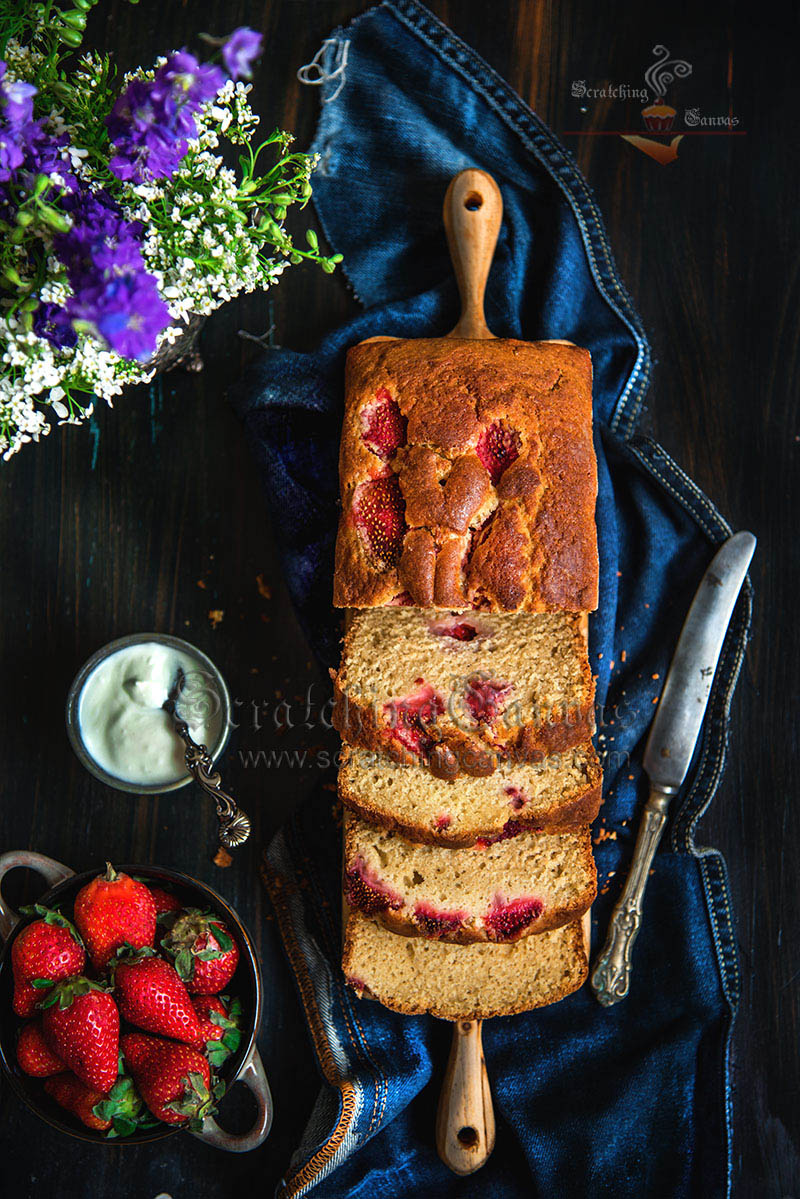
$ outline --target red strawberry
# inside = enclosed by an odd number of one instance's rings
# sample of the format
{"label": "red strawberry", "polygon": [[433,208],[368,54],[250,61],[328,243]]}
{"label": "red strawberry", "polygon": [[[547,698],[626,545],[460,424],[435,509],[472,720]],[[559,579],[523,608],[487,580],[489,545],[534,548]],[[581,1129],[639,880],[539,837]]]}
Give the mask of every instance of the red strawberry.
{"label": "red strawberry", "polygon": [[353,519],[358,532],[372,556],[388,566],[394,566],[401,553],[405,532],[405,504],[397,477],[392,475],[360,483],[353,494],[352,507]]}
{"label": "red strawberry", "polygon": [[200,1120],[214,1111],[214,1097],[211,1092],[210,1068],[207,1060],[201,1053],[187,1045],[135,1033],[122,1036],[121,1045],[124,1058],[145,1103],[155,1117],[170,1124],[179,1124],[189,1120]]}
{"label": "red strawberry", "polygon": [[493,484],[497,484],[504,472],[519,456],[520,441],[519,436],[514,430],[506,428],[501,422],[496,422],[483,430],[476,446],[477,456],[490,475]]}
{"label": "red strawberry", "polygon": [[25,1025],[20,1032],[16,1051],[17,1061],[23,1072],[30,1076],[43,1078],[60,1073],[66,1069],[65,1065],[50,1049],[43,1036],[41,1020],[35,1020]]}
{"label": "red strawberry", "polygon": [[239,1048],[241,1037],[238,1023],[241,1010],[239,1000],[225,1001],[218,996],[202,995],[194,998],[192,1002],[199,1019],[201,1031],[201,1037],[195,1048],[205,1052],[212,1066],[218,1067],[233,1053]]}
{"label": "red strawberry", "polygon": [[[216,995],[198,995],[191,1000],[192,1004],[198,1018],[200,1027],[200,1034],[196,1048],[201,1049],[210,1041],[215,1042],[221,1040],[224,1032],[221,1020],[227,1020],[228,1010],[222,999]],[[215,1022],[211,1017],[215,1014],[219,1022]]]}
{"label": "red strawberry", "polygon": [[384,386],[377,390],[374,400],[365,405],[360,414],[361,434],[366,446],[383,460],[388,461],[392,458],[399,447],[406,442],[407,418],[403,416],[397,402]]}
{"label": "red strawberry", "polygon": [[200,1023],[186,987],[173,966],[155,955],[155,950],[144,949],[136,953],[118,957],[113,965],[115,995],[122,1017],[139,1028],[194,1045],[200,1037]]}
{"label": "red strawberry", "polygon": [[158,887],[150,886],[149,890],[154,902],[157,916],[167,912],[178,911],[182,910],[182,905],[175,895]]}
{"label": "red strawberry", "polygon": [[44,1086],[45,1091],[57,1103],[77,1117],[86,1127],[98,1131],[106,1131],[112,1127],[112,1119],[104,1119],[95,1114],[93,1108],[107,1099],[106,1095],[88,1086],[73,1074],[66,1072],[46,1079]]}
{"label": "red strawberry", "polygon": [[114,1001],[101,985],[81,976],[74,976],[57,984],[42,1002],[43,1011],[42,1026],[45,1039],[51,1050],[88,1086],[107,1094],[116,1080],[118,1071],[119,1030],[119,1013]]}
{"label": "red strawberry", "polygon": [[125,943],[137,948],[153,945],[156,928],[156,906],[148,887],[124,874],[118,874],[108,862],[106,874],[94,879],[80,890],[74,902],[74,919],[86,945],[93,966],[98,970],[104,969],[117,949]]}
{"label": "red strawberry", "polygon": [[24,927],[14,941],[11,952],[14,987],[13,1010],[18,1016],[25,1017],[33,1015],[47,983],[53,983],[84,970],[85,954],[76,930],[61,914],[37,905],[33,908],[23,910],[28,914],[35,912],[43,917]]}
{"label": "red strawberry", "polygon": [[239,949],[226,926],[215,917],[195,909],[191,909],[178,918],[161,944],[174,959],[176,969],[191,994],[217,994],[228,985],[236,969],[239,958]]}

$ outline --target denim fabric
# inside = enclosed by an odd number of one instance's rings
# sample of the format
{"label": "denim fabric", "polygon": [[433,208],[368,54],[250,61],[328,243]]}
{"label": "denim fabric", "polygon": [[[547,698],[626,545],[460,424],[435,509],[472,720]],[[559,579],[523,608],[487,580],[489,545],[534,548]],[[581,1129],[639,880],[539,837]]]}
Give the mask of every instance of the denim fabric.
{"label": "denim fabric", "polygon": [[[294,601],[309,639],[325,665],[338,660],[339,623],[330,605],[344,357],[348,346],[372,334],[437,335],[454,326],[459,306],[441,223],[441,203],[449,179],[469,164],[491,171],[503,192],[505,216],[487,292],[487,323],[499,335],[567,338],[591,349],[595,373],[594,405],[599,477],[600,608],[590,622],[590,653],[598,681],[598,745],[605,762],[604,839],[595,846],[601,891],[593,910],[593,953],[598,949],[627,868],[646,786],[640,765],[643,742],[687,606],[717,543],[731,531],[709,501],[657,445],[633,432],[649,375],[649,349],[638,317],[618,277],[600,216],[586,182],[555,137],[488,66],[415,0],[387,0],[333,36],[349,43],[346,75],[327,84],[315,148],[321,156],[314,197],[321,222],[365,311],[307,356],[276,348],[258,361],[236,401],[262,473]],[[320,789],[268,849],[265,874],[325,1082],[313,1115],[280,1189],[285,1195],[350,1196],[557,1196],[562,1197],[719,1196],[728,1192],[731,1155],[728,1044],[740,984],[724,864],[717,852],[695,846],[694,825],[715,792],[725,760],[727,713],[747,637],[751,598],[748,584],[727,637],[695,762],[654,864],[629,998],[611,1009],[600,1008],[588,987],[550,1009],[485,1023],[484,1042],[498,1120],[497,1146],[488,1164],[472,1178],[456,1178],[437,1160],[433,1135],[437,1091],[448,1049],[450,1026],[434,1019],[401,1017],[347,991],[340,970],[339,840],[329,791]],[[326,63],[332,72],[337,44],[330,44]]]}

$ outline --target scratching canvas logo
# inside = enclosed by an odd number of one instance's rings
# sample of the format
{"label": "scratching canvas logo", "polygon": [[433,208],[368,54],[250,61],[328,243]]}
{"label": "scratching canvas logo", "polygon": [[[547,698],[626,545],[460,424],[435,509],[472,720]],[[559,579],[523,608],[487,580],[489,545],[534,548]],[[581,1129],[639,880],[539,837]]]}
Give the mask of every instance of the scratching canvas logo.
{"label": "scratching canvas logo", "polygon": [[[707,115],[698,107],[685,107],[681,118],[676,107],[667,101],[678,82],[691,77],[693,70],[692,64],[682,58],[672,57],[667,46],[659,44],[652,49],[653,61],[644,72],[645,88],[623,83],[606,83],[600,86],[589,86],[585,80],[572,80],[571,97],[585,101],[596,99],[631,101],[649,101],[641,110],[642,132],[632,129],[576,130],[566,132],[568,136],[617,136],[661,165],[676,161],[680,143],[686,135],[738,132],[739,119],[730,111],[722,116]],[[732,62],[728,62],[728,91],[731,83]],[[580,111],[586,113],[589,107],[584,102]]]}

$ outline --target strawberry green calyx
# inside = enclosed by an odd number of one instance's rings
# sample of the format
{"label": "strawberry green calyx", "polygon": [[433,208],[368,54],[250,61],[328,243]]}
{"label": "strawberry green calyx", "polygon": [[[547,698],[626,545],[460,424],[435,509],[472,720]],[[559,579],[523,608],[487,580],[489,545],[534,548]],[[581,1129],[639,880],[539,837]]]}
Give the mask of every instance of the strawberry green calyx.
{"label": "strawberry green calyx", "polygon": [[[233,942],[230,936],[213,913],[203,912],[198,909],[189,909],[176,920],[161,942],[162,947],[173,957],[176,970],[185,982],[193,977],[195,959],[204,962],[222,959],[233,947]],[[213,937],[217,947],[206,946],[209,933]]]}
{"label": "strawberry green calyx", "polygon": [[35,916],[43,920],[46,924],[68,930],[77,944],[84,948],[82,939],[74,925],[57,909],[51,909],[37,903],[20,908],[20,913],[25,916]]}
{"label": "strawberry green calyx", "polygon": [[165,1104],[165,1109],[188,1119],[188,1127],[193,1131],[199,1131],[205,1118],[217,1112],[216,1101],[224,1095],[226,1085],[221,1080],[216,1082],[211,1089],[206,1085],[205,1080],[199,1072],[191,1071],[182,1081],[184,1089],[182,1097]]}
{"label": "strawberry green calyx", "polygon": [[[57,1004],[60,1010],[64,1010],[70,1006],[74,1000],[93,991],[108,993],[110,988],[99,982],[80,975],[75,975],[63,980],[52,987],[46,997],[37,1004],[38,1009],[46,1009]],[[45,980],[36,980],[39,984]]]}
{"label": "strawberry green calyx", "polygon": [[143,1104],[132,1078],[122,1073],[106,1098],[94,1105],[92,1110],[95,1116],[104,1121],[110,1120],[112,1125],[105,1135],[109,1139],[129,1136],[138,1131],[145,1125],[150,1127],[151,1121],[142,1119]]}
{"label": "strawberry green calyx", "polygon": [[104,881],[111,882],[117,881],[119,877],[118,873],[110,862],[106,860],[106,871],[103,877]]}
{"label": "strawberry green calyx", "polygon": [[215,1010],[209,1012],[209,1019],[211,1023],[223,1030],[222,1035],[218,1040],[210,1040],[206,1042],[206,1055],[211,1066],[218,1068],[231,1056],[237,1052],[241,1043],[242,1033],[240,1028],[241,1004],[239,1000],[235,999],[229,1002],[225,1001],[228,1010],[227,1015]]}
{"label": "strawberry green calyx", "polygon": [[122,963],[133,964],[157,956],[156,950],[148,946],[137,948],[126,941],[118,948],[108,964],[110,974],[113,980],[116,967]]}

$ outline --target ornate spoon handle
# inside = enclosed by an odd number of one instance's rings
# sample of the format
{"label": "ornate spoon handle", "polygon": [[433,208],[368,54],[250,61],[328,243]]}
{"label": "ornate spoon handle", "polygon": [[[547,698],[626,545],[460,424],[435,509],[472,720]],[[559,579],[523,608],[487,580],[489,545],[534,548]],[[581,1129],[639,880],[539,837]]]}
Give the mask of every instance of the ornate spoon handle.
{"label": "ornate spoon handle", "polygon": [[218,837],[221,845],[229,849],[234,848],[242,844],[248,839],[251,829],[250,821],[246,814],[239,809],[234,799],[222,789],[220,774],[215,768],[207,747],[194,741],[185,722],[175,718],[175,730],[186,746],[185,755],[186,767],[203,790],[214,799],[219,823]]}
{"label": "ornate spoon handle", "polygon": [[591,979],[591,985],[599,1002],[605,1006],[611,1006],[626,996],[629,991],[632,947],[641,925],[643,899],[651,865],[665,825],[668,806],[674,791],[652,786],[640,823],[632,864],[624,889],[612,915],[605,945],[595,964]]}

